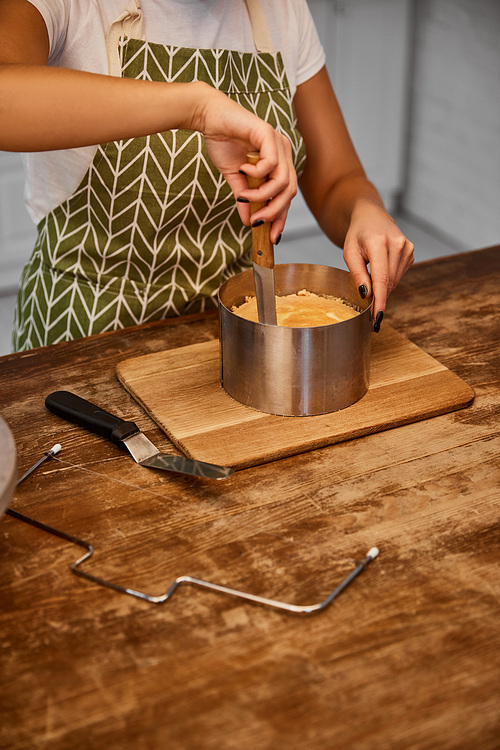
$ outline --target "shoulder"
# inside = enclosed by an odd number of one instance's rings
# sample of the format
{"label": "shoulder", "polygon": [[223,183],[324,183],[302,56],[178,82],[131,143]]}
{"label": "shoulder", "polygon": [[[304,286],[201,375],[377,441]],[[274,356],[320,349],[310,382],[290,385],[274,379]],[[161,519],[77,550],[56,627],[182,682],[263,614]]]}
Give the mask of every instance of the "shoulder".
{"label": "shoulder", "polygon": [[293,80],[295,85],[299,85],[315,75],[325,65],[325,55],[311,11],[306,0],[281,0],[277,2],[273,0],[260,0],[271,30],[276,49],[280,50],[283,54],[289,79]]}
{"label": "shoulder", "polygon": [[83,38],[91,38],[102,34],[109,24],[123,8],[123,0],[28,0],[39,11],[43,18],[48,31],[50,50],[48,63],[57,64],[67,48],[73,45]]}
{"label": "shoulder", "polygon": [[312,13],[306,0],[280,0],[280,3],[273,0],[260,0],[263,9],[270,25],[277,30],[280,28],[284,31],[298,34],[309,33],[310,29],[315,27]]}

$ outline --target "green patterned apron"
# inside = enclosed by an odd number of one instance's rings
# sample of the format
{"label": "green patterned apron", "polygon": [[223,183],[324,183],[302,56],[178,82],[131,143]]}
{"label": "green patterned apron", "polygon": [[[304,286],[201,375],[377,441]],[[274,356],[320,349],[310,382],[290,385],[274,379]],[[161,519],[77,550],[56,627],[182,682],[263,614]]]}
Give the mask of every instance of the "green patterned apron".
{"label": "green patterned apron", "polygon": [[[91,166],[74,194],[40,221],[34,253],[23,271],[16,309],[13,339],[14,352],[190,312],[198,312],[215,305],[218,288],[227,278],[251,266],[251,233],[241,222],[233,194],[210,159],[201,133],[183,130],[171,130],[149,136],[99,145]],[[258,0],[246,0],[257,52],[247,53],[225,50],[179,48],[143,41],[141,15],[137,0],[132,0],[124,14],[110,28],[108,51],[111,72],[131,78],[173,82],[205,81],[256,113],[290,138],[298,172],[305,158],[303,142],[297,129],[292,100],[281,54],[272,51],[269,31]]]}

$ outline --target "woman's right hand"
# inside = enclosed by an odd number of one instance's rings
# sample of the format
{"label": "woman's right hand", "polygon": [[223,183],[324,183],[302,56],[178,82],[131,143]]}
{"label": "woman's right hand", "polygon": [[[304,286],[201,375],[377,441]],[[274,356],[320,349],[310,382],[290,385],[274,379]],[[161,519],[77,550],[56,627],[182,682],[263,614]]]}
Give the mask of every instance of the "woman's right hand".
{"label": "woman's right hand", "polygon": [[[260,220],[271,222],[271,240],[274,244],[283,230],[290,203],[297,192],[297,177],[293,162],[291,145],[289,139],[277,131],[273,127],[220,92],[206,84],[193,84],[200,87],[202,104],[196,111],[192,127],[203,133],[210,157],[216,167],[226,179],[235,197],[254,203],[267,204],[252,216],[252,222]],[[251,225],[249,203],[238,201],[238,208],[244,225]],[[267,179],[259,188],[250,189],[245,175]],[[247,163],[248,151],[259,151],[261,157],[257,165]]]}
{"label": "woman's right hand", "polygon": [[[9,107],[0,107],[0,149],[27,152],[81,147],[181,128],[197,130],[204,134],[211,159],[226,179],[236,197],[268,204],[253,216],[251,220],[263,219],[272,223],[271,238],[274,243],[283,229],[289,205],[297,190],[297,180],[293,162],[290,142],[269,125],[221,92],[203,82],[173,83],[144,81],[47,66],[49,47],[47,28],[39,11],[28,0],[3,0],[0,4],[0,103],[8,101]],[[249,190],[245,173],[257,177],[268,177],[268,181],[258,189]],[[249,204],[237,203],[243,223],[250,224]],[[255,166],[247,164],[247,152],[260,151],[261,161]]]}

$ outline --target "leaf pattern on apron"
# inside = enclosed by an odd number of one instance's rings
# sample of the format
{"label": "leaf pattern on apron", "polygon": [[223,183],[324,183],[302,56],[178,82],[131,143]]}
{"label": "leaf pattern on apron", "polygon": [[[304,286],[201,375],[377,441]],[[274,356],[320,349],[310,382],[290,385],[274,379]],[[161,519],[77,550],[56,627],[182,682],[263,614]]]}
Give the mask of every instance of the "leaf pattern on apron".
{"label": "leaf pattern on apron", "polygon": [[[251,232],[241,223],[233,194],[210,159],[201,133],[174,129],[153,135],[99,145],[91,165],[76,192],[39,222],[37,244],[23,272],[17,302],[12,349],[21,350],[187,313],[202,311],[216,304],[217,290],[227,278],[251,266]],[[214,86],[285,133],[291,141],[297,171],[301,170],[306,154],[298,131],[288,82],[280,53],[180,48],[123,37],[118,40],[122,77],[182,83],[200,79]]]}

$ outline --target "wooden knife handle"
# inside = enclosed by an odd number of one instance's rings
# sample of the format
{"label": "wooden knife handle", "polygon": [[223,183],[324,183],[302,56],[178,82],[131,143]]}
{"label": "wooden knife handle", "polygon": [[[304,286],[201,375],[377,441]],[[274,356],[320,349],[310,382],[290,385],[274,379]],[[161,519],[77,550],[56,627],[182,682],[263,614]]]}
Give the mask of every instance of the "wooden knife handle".
{"label": "wooden knife handle", "polygon": [[[270,268],[274,268],[274,250],[270,238],[270,223],[266,221],[263,225],[256,227],[252,227],[252,261],[263,267]],[[248,176],[248,183],[250,188],[257,188],[265,182],[267,178],[255,178]],[[257,164],[260,159],[260,152],[249,152],[247,155],[247,161],[251,164]],[[266,205],[266,203],[250,203],[250,212],[251,216],[257,211]]]}

